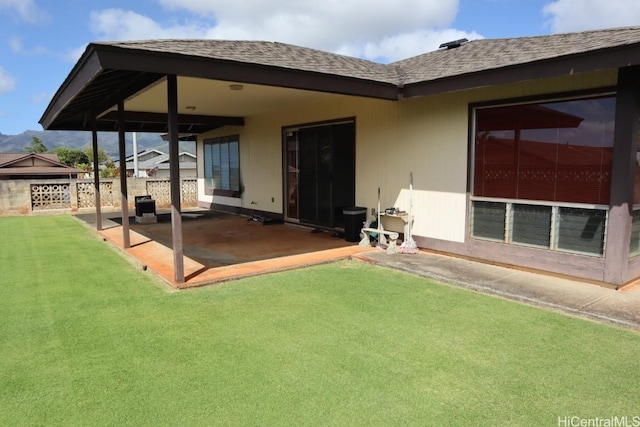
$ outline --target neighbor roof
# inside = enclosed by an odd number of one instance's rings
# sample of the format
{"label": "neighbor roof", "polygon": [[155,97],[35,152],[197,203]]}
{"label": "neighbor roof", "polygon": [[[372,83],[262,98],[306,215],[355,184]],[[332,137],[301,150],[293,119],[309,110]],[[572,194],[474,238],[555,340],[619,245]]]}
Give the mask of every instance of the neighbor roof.
{"label": "neighbor roof", "polygon": [[[65,176],[72,174],[84,173],[83,170],[71,167],[59,162],[57,154],[49,153],[0,153],[0,176],[28,175]],[[39,160],[41,164],[36,165],[35,160]]]}
{"label": "neighbor roof", "polygon": [[39,158],[46,161],[57,164],[61,166],[67,166],[59,162],[58,154],[52,153],[0,153],[0,167],[8,166],[17,162],[31,158]]}
{"label": "neighbor roof", "polygon": [[[442,49],[390,64],[384,64],[287,44],[261,41],[189,40],[159,40],[91,43],[52,100],[40,121],[45,129],[91,130],[90,119],[168,75],[173,75],[239,82],[392,100],[505,83],[636,65],[640,64],[640,27],[629,27],[584,32],[520,38],[475,40],[452,49]],[[198,133],[228,124],[241,125],[240,118],[181,116],[179,120],[179,132]],[[138,130],[163,131],[160,117],[155,117]],[[115,130],[113,121],[98,121],[96,130]],[[141,123],[142,117],[134,116]]]}

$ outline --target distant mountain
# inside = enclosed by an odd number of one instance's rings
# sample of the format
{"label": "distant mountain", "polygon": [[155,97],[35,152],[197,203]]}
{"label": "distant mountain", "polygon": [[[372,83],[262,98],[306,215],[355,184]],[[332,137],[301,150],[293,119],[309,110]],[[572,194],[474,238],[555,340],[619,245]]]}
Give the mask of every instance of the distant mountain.
{"label": "distant mountain", "polygon": [[[17,153],[26,152],[25,148],[31,141],[33,137],[39,138],[50,151],[61,146],[73,149],[84,149],[92,145],[92,132],[74,131],[29,131],[17,135],[5,135],[0,132],[0,153]],[[162,139],[160,134],[152,133],[137,133],[138,152],[151,148],[156,148],[164,152],[168,151],[168,143]],[[98,132],[98,146],[114,159],[118,158],[118,134],[114,132]],[[185,151],[195,154],[195,142],[180,142],[180,151]],[[128,155],[133,153],[133,144],[132,133],[126,133],[126,150]]]}

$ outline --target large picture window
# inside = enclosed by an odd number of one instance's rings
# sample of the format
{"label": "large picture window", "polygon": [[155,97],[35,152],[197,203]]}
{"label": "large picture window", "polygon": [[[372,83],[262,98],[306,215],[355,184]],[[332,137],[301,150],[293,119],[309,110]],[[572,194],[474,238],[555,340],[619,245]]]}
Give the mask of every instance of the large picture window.
{"label": "large picture window", "polygon": [[478,238],[555,250],[603,256],[607,214],[610,194],[613,140],[615,124],[615,96],[603,96],[594,98],[475,108],[475,122],[473,190],[471,217],[471,236]]}
{"label": "large picture window", "polygon": [[239,139],[237,135],[204,140],[204,167],[205,189],[205,194],[212,194],[235,197],[239,197],[240,193],[239,144]]}
{"label": "large picture window", "polygon": [[615,97],[598,98],[520,105],[503,106],[477,109],[475,116],[476,126],[475,133],[474,192],[475,196],[608,205],[609,200],[615,109]]}

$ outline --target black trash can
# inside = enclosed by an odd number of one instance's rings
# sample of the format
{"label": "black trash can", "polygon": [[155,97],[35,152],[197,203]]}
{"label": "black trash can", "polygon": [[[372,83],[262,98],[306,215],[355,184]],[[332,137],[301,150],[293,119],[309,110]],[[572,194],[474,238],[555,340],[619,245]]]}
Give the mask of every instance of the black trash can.
{"label": "black trash can", "polygon": [[356,242],[360,241],[360,233],[364,223],[366,221],[367,209],[366,207],[349,207],[343,209],[345,234],[345,240],[351,242]]}
{"label": "black trash can", "polygon": [[141,217],[146,216],[143,214],[151,214],[156,215],[156,206],[155,201],[149,194],[144,196],[135,196],[135,205],[136,217]]}

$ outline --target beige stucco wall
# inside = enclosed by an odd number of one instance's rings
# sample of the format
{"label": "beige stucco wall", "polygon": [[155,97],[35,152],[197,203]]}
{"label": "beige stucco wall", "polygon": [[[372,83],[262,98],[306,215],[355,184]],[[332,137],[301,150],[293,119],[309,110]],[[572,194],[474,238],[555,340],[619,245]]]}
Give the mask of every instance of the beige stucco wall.
{"label": "beige stucco wall", "polygon": [[[240,134],[240,163],[241,177],[245,190],[240,199],[207,196],[203,193],[204,183],[199,178],[199,200],[204,203],[217,203],[283,214],[282,150],[281,127],[352,117],[356,119],[356,205],[367,207],[369,211],[377,205],[377,187],[381,189],[381,208],[394,206],[408,211],[409,172],[413,171],[414,180],[413,207],[415,218],[413,231],[415,235],[457,242],[464,242],[467,204],[468,111],[470,103],[508,99],[616,85],[616,71],[587,74],[493,87],[406,100],[398,102],[339,96],[325,102],[279,109],[269,114],[245,118],[245,127],[219,129],[200,138],[236,134]],[[198,144],[198,169],[201,177],[203,168],[202,144]]]}

